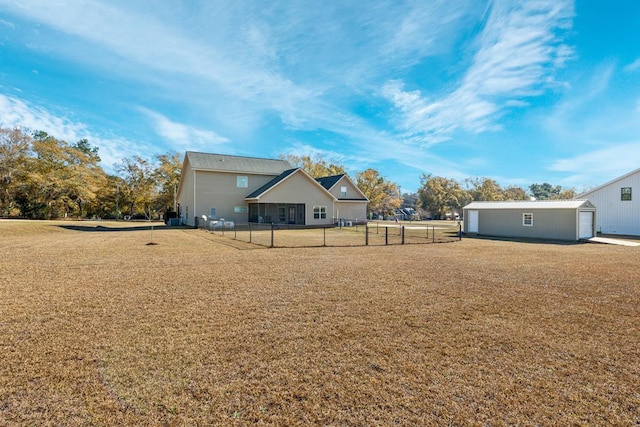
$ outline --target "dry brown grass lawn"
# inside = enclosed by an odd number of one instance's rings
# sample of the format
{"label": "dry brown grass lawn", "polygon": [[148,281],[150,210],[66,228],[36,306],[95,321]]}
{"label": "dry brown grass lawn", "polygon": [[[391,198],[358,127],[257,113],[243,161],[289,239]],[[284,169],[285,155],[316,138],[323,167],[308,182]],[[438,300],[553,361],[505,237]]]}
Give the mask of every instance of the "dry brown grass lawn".
{"label": "dry brown grass lawn", "polygon": [[329,248],[263,249],[198,230],[134,228],[148,224],[0,221],[0,425],[384,425],[639,425],[640,415],[640,249],[592,244],[558,245],[469,239],[447,244]]}

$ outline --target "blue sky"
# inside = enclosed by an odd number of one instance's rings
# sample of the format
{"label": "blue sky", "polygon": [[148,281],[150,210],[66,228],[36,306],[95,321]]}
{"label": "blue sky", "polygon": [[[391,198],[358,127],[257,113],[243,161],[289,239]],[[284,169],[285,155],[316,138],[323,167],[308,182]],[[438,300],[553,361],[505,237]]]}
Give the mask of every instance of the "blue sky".
{"label": "blue sky", "polygon": [[191,150],[225,154],[276,158],[282,154],[311,155],[345,165],[351,174],[371,167],[409,193],[418,189],[422,173],[458,179],[488,176],[505,186],[547,182],[581,190],[595,186],[640,167],[640,3],[626,0],[437,1],[328,1],[317,3],[300,1],[30,0],[0,0],[0,126],[42,130],[71,142],[86,138],[99,149],[105,169],[113,173],[113,163],[133,155],[149,157],[171,151]]}

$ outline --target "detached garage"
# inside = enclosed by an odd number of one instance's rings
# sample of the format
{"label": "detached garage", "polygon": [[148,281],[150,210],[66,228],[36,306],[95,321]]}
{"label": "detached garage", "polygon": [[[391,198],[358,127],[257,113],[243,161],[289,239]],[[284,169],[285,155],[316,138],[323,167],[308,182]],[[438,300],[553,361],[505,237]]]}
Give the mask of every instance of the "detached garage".
{"label": "detached garage", "polygon": [[566,240],[575,241],[595,237],[595,227],[596,207],[587,200],[551,200],[539,201],[473,202],[463,208],[464,216],[464,229],[466,234],[507,237],[541,239]]}

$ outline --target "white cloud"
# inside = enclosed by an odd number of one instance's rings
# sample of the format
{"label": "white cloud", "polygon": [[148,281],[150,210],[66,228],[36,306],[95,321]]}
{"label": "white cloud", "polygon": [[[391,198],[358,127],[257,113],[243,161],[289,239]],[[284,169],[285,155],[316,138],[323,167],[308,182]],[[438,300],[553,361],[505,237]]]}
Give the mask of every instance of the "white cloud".
{"label": "white cloud", "polygon": [[[98,70],[98,79],[121,82],[136,93],[124,100],[145,99],[144,106],[153,105],[155,95],[172,108],[185,108],[185,117],[198,126],[173,121],[174,116],[161,108],[141,109],[158,135],[179,148],[206,148],[233,140],[251,139],[253,131],[263,126],[289,130],[322,130],[345,142],[343,147],[325,145],[319,151],[331,157],[350,148],[344,162],[357,167],[389,159],[416,169],[450,177],[461,177],[462,161],[450,162],[420,149],[451,138],[456,131],[485,132],[499,129],[498,119],[511,109],[528,107],[528,99],[556,86],[554,69],[573,57],[573,49],[565,44],[561,34],[571,22],[574,6],[567,0],[551,0],[520,2],[496,0],[483,12],[486,2],[441,0],[398,3],[392,0],[369,2],[330,2],[319,9],[300,3],[202,2],[194,9],[176,2],[139,1],[81,2],[70,0],[0,0],[0,7],[9,15],[17,14],[37,23],[41,38],[21,34],[33,49],[91,72]],[[447,61],[461,50],[469,54],[458,64],[449,64],[452,72],[440,75],[447,79],[439,93],[425,91],[426,82],[410,82],[409,77],[428,72],[429,56]],[[396,107],[395,128],[386,132],[385,107],[380,95]],[[121,148],[138,149],[124,140],[100,149],[116,159]],[[308,154],[315,149],[305,144],[292,147]],[[473,44],[465,44],[466,36],[480,32]],[[371,111],[361,115],[355,109],[371,107]],[[224,136],[208,129],[224,129]],[[267,122],[278,116],[282,123]]]}
{"label": "white cloud", "polygon": [[84,124],[76,123],[53,114],[41,107],[29,104],[17,98],[0,94],[0,126],[7,128],[23,128],[31,130],[40,130],[47,131],[55,128],[57,138],[63,139],[69,141],[74,141],[83,137],[79,136],[87,133],[87,128]]}
{"label": "white cloud", "polygon": [[[308,93],[274,70],[264,66],[264,56],[273,55],[262,36],[256,27],[247,29],[247,37],[240,36],[232,42],[220,38],[233,36],[244,28],[229,28],[230,34],[217,35],[208,28],[195,36],[188,34],[190,28],[180,27],[170,21],[163,21],[160,13],[150,14],[145,11],[135,9],[136,4],[119,7],[114,3],[100,2],[79,2],[68,0],[53,2],[46,0],[27,0],[17,3],[0,0],[7,8],[75,38],[69,49],[65,43],[50,43],[44,50],[55,49],[77,61],[86,61],[93,66],[103,60],[88,52],[98,47],[124,60],[127,67],[135,65],[136,75],[128,78],[149,79],[157,84],[168,85],[178,92],[186,80],[180,79],[174,84],[176,74],[190,77],[199,90],[216,91],[237,99],[251,99],[261,102],[265,108],[273,107],[271,100],[277,98],[289,98],[302,100]],[[201,23],[198,17],[189,17],[191,23]],[[160,78],[156,73],[163,73],[166,78]],[[108,71],[119,72],[117,68]],[[207,26],[212,23],[207,18]],[[40,50],[43,46],[33,46]],[[158,9],[166,6],[157,5]]]}
{"label": "white cloud", "polygon": [[624,67],[623,70],[627,72],[634,72],[640,70],[640,57],[633,62]]}
{"label": "white cloud", "polygon": [[328,150],[324,148],[319,148],[300,142],[296,142],[286,149],[283,154],[287,155],[304,156],[308,156],[314,159],[321,159],[329,163],[342,164],[348,163],[356,159],[355,158],[332,150]]}
{"label": "white cloud", "polygon": [[[339,92],[339,97],[345,97],[345,84],[364,92],[384,70],[409,66],[424,57],[444,50],[456,41],[456,31],[478,13],[479,6],[471,0],[453,5],[443,0],[431,5],[419,4],[400,7],[396,2],[382,1],[372,5],[338,2],[324,8],[310,8],[306,5],[274,4],[267,8],[249,3],[206,3],[199,6],[197,15],[187,12],[187,8],[161,2],[79,2],[71,0],[24,0],[20,2],[0,0],[7,10],[44,24],[55,30],[55,35],[66,34],[70,43],[28,39],[40,50],[55,50],[76,61],[85,62],[92,67],[100,66],[127,79],[135,79],[163,87],[162,92],[181,102],[199,102],[229,128],[241,129],[254,126],[266,115],[276,113],[287,126],[296,129],[310,129],[325,121],[326,114],[341,114],[339,105],[328,105],[323,100]],[[192,93],[196,101],[186,101],[184,92]],[[144,9],[153,6],[153,14]]]}
{"label": "white cloud", "polygon": [[557,33],[568,26],[573,14],[572,4],[568,2],[544,1],[516,3],[497,1],[492,4],[486,24],[478,40],[478,47],[470,66],[456,90],[440,99],[429,100],[418,91],[405,92],[402,83],[395,81],[388,82],[382,89],[382,94],[393,103],[401,113],[398,118],[398,125],[404,132],[419,137],[426,143],[433,143],[448,139],[455,130],[460,128],[476,133],[500,129],[497,121],[507,108],[516,106],[523,100],[513,99],[518,97],[525,98],[539,95],[553,83],[554,68],[571,56],[572,49],[562,43]]}
{"label": "white cloud", "polygon": [[593,176],[612,176],[619,175],[637,169],[640,164],[640,141],[620,144],[608,144],[603,148],[591,151],[585,152],[574,157],[561,159],[554,162],[548,169],[559,172],[566,172],[581,177],[588,175]]}
{"label": "white cloud", "polygon": [[0,25],[13,29],[15,29],[16,28],[14,23],[7,21],[3,19],[0,19]]}
{"label": "white cloud", "polygon": [[590,141],[595,140],[594,144],[599,144],[603,140],[615,134],[627,134],[628,132],[620,130],[626,128],[633,132],[634,125],[639,130],[632,120],[627,119],[628,110],[623,104],[610,104],[606,96],[614,75],[615,65],[609,61],[599,65],[592,70],[586,81],[579,81],[575,88],[567,93],[562,100],[550,110],[544,110],[548,115],[541,120],[543,127],[555,138],[569,144],[582,145]]}
{"label": "white cloud", "polygon": [[155,132],[173,145],[178,147],[183,150],[210,149],[212,145],[221,145],[229,142],[228,138],[219,135],[215,132],[196,128],[172,121],[163,115],[140,106],[138,109],[152,120]]}
{"label": "white cloud", "polygon": [[[375,59],[376,63],[383,61],[387,58],[400,59],[412,64],[427,56],[447,52],[459,36],[459,28],[471,25],[470,18],[476,18],[482,11],[482,3],[475,1],[463,1],[451,2],[447,0],[439,0],[428,2],[418,2],[411,5],[411,9],[404,11],[399,19],[389,23],[394,27],[390,32],[391,36],[383,45],[380,50],[381,56]],[[396,3],[387,6],[385,11],[378,11],[382,19],[389,22],[390,11],[398,8]]]}
{"label": "white cloud", "polygon": [[59,139],[72,143],[82,139],[88,139],[91,145],[99,148],[99,154],[102,159],[101,163],[107,172],[114,173],[114,165],[126,157],[136,155],[147,156],[147,153],[152,152],[152,148],[139,141],[135,145],[130,141],[121,137],[105,137],[92,132],[89,126],[83,123],[74,121],[62,114],[54,113],[40,106],[30,104],[17,98],[0,94],[0,127],[9,128],[20,128],[29,131],[42,130]]}

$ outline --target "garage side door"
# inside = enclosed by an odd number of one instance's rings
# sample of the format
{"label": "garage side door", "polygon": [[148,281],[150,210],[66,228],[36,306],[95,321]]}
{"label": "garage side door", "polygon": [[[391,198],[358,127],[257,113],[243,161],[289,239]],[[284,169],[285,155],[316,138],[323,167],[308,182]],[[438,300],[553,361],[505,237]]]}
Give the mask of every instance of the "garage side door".
{"label": "garage side door", "polygon": [[590,238],[594,236],[593,231],[593,219],[594,217],[593,212],[579,212],[579,239],[586,239]]}
{"label": "garage side door", "polygon": [[478,233],[478,219],[479,215],[477,210],[470,210],[467,212],[468,218],[468,224],[469,230],[466,231],[469,233]]}

